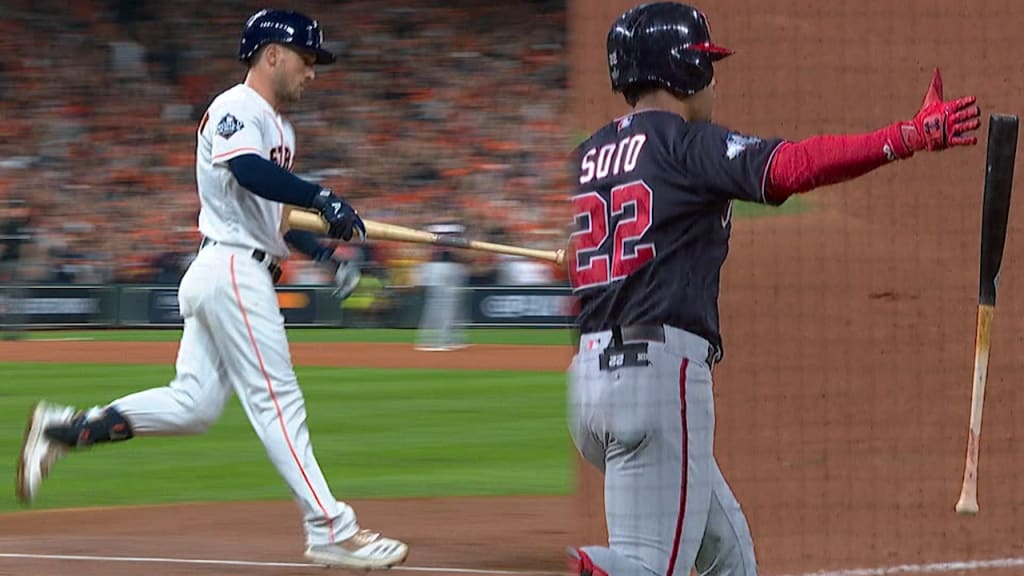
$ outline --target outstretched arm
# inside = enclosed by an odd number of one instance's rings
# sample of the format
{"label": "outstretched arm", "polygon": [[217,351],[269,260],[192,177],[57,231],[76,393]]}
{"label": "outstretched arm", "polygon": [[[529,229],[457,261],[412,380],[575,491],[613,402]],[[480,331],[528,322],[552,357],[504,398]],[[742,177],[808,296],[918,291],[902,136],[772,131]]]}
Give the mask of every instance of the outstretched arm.
{"label": "outstretched arm", "polygon": [[855,178],[893,161],[908,158],[920,150],[936,151],[955,146],[969,146],[977,144],[977,137],[967,135],[980,126],[980,112],[972,95],[950,101],[943,101],[941,73],[936,68],[931,84],[918,113],[910,121],[898,122],[868,134],[818,136],[797,142],[785,142],[779,146],[768,168],[765,190],[765,197],[779,204],[791,195]]}

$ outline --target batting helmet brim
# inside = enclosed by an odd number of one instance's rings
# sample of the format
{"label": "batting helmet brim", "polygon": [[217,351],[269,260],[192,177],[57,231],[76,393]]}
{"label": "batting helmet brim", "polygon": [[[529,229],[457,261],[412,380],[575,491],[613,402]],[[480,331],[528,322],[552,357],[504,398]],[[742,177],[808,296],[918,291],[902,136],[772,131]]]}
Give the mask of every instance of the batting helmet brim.
{"label": "batting helmet brim", "polygon": [[311,51],[316,55],[316,59],[315,64],[320,65],[327,65],[332,64],[336,62],[336,56],[332,53],[322,48],[317,48]]}
{"label": "batting helmet brim", "polygon": [[734,50],[708,42],[703,43],[687,46],[686,49],[706,54],[710,56],[713,61],[721,60],[734,54]]}

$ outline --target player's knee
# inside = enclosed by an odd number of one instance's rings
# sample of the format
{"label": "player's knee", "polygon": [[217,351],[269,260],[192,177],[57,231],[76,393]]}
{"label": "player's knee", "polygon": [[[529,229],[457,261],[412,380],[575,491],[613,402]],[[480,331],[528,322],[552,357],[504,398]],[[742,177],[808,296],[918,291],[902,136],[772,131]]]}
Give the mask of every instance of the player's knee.
{"label": "player's knee", "polygon": [[191,417],[189,420],[189,428],[188,432],[195,434],[200,434],[204,433],[218,421],[222,412],[223,406],[216,403],[196,405],[191,413]]}
{"label": "player's knee", "polygon": [[184,432],[191,434],[204,434],[216,422],[217,418],[216,416],[207,412],[199,412],[195,413],[194,417],[187,423]]}

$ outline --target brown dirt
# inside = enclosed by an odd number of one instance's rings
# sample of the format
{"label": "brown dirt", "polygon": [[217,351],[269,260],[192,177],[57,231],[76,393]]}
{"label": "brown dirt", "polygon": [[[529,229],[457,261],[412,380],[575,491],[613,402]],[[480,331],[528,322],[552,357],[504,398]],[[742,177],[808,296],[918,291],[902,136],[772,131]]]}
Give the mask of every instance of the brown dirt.
{"label": "brown dirt", "polygon": [[[0,516],[0,553],[166,558],[281,563],[289,566],[254,566],[22,559],[0,558],[0,574],[66,574],[108,576],[127,576],[145,573],[162,575],[324,575],[323,567],[302,566],[302,537],[297,508],[291,502],[262,502],[258,503],[184,504],[163,506],[15,513]],[[562,551],[571,538],[571,507],[568,498],[476,498],[413,500],[353,501],[362,524],[402,539],[411,545],[406,566],[482,570],[512,570],[530,573],[558,571],[564,567]]]}

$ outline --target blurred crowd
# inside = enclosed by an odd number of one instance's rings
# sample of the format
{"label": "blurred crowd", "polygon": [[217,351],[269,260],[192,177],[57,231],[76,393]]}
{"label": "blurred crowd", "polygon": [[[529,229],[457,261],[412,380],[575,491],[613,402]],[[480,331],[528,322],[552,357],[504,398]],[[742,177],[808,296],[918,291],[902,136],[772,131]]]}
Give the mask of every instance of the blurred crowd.
{"label": "blurred crowd", "polygon": [[[244,19],[260,6],[237,0],[163,2],[155,0],[6,0],[0,25],[0,204],[19,206],[19,229],[32,239],[20,245],[19,277],[32,282],[93,283],[177,283],[199,243],[194,169],[196,127],[211,98],[244,78],[244,66],[235,58]],[[297,133],[295,173],[328,185],[351,201],[365,217],[422,229],[439,220],[462,222],[473,238],[544,248],[558,247],[565,238],[565,159],[572,145],[563,120],[567,112],[565,0],[502,1],[456,0],[445,1],[355,0],[343,2],[299,2],[281,7],[301,10],[321,20],[327,46],[339,55],[338,65],[321,68],[304,101],[286,111]],[[406,283],[418,263],[430,258],[430,248],[421,245],[373,242],[356,252],[354,246],[339,246],[345,255],[366,258],[366,268],[396,284]],[[475,252],[468,259],[472,283],[500,282],[503,267],[522,263]],[[302,262],[290,262],[289,281],[316,280]],[[529,273],[558,280],[558,270]]]}

